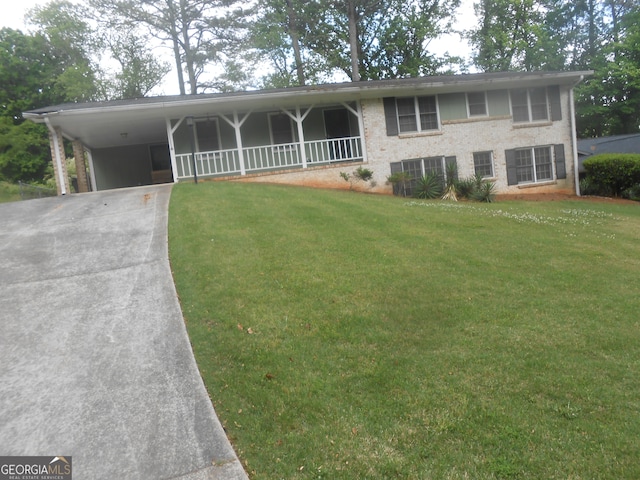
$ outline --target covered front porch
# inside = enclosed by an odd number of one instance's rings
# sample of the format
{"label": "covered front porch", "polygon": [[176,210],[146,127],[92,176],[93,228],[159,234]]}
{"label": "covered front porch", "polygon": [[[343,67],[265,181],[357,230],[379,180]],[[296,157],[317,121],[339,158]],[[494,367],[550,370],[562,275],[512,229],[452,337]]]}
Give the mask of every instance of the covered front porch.
{"label": "covered front porch", "polygon": [[305,168],[344,162],[358,162],[367,161],[362,139],[363,123],[359,102],[328,105],[286,108],[257,111],[220,113],[197,116],[187,115],[178,119],[167,120],[167,130],[171,162],[171,170],[174,181],[195,178],[256,174],[287,169]]}

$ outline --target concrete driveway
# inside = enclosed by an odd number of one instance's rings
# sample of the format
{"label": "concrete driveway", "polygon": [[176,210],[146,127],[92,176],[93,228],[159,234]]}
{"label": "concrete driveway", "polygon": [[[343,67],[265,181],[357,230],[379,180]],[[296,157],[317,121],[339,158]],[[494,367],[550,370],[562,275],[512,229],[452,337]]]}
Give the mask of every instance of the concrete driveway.
{"label": "concrete driveway", "polygon": [[167,255],[167,218],[171,184],[0,204],[0,455],[72,456],[74,479],[243,479],[247,478],[214,412],[195,363],[173,283]]}

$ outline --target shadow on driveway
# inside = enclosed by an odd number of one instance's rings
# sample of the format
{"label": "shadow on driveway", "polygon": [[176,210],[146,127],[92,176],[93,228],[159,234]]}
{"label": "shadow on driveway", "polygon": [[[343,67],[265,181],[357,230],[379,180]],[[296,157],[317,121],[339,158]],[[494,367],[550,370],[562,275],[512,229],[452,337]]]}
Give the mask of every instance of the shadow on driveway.
{"label": "shadow on driveway", "polygon": [[173,283],[167,255],[167,218],[171,184],[0,204],[0,455],[73,456],[74,479],[242,479],[247,478],[217,419],[196,366]]}

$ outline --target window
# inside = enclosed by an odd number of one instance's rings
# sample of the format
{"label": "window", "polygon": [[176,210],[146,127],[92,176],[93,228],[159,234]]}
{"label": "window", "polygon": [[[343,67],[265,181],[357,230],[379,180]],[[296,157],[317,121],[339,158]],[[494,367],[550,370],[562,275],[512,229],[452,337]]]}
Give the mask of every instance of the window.
{"label": "window", "polygon": [[[505,151],[505,155],[508,185],[513,185],[549,181],[554,179],[554,173],[557,180],[566,179],[567,175],[565,159],[565,149],[563,143],[550,146],[538,146],[508,150]],[[553,165],[555,162],[555,170]]]}
{"label": "window", "polygon": [[413,97],[397,98],[396,101],[398,128],[400,133],[411,132],[417,132],[431,130],[437,130],[439,125],[438,118],[436,96],[426,96],[424,97]]}
{"label": "window", "polygon": [[196,132],[197,150],[200,152],[207,152],[220,150],[220,141],[218,123],[214,117],[213,119],[197,119],[195,123]]}
{"label": "window", "polygon": [[549,120],[549,116],[547,102],[547,91],[545,87],[540,88],[511,90],[511,100],[513,121],[518,123],[527,122],[545,121]]}
{"label": "window", "polygon": [[272,144],[276,145],[281,144],[289,144],[294,142],[293,128],[291,118],[286,114],[280,113],[269,114],[269,121]]}
{"label": "window", "polygon": [[475,174],[484,177],[482,178],[490,177],[494,177],[493,168],[493,156],[491,151],[486,151],[482,152],[473,152],[474,168]]}
{"label": "window", "polygon": [[439,176],[444,183],[448,165],[456,166],[456,156],[436,156],[423,158],[399,161],[390,164],[392,174],[400,172],[408,173],[409,179],[400,186],[394,184],[394,195],[412,196],[417,186],[417,181],[427,174],[435,174]]}
{"label": "window", "polygon": [[553,179],[553,172],[551,156],[551,147],[533,147],[535,148],[519,149],[515,150],[515,162],[517,179],[517,183],[528,183],[545,181]]}
{"label": "window", "polygon": [[486,116],[487,112],[486,99],[485,92],[474,92],[472,93],[467,93],[468,113],[470,117],[479,116]]}

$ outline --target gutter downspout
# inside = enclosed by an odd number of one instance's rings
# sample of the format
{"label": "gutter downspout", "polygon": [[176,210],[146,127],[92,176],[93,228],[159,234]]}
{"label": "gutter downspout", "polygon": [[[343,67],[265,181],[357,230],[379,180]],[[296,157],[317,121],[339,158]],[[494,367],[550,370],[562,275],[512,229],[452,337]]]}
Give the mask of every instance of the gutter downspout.
{"label": "gutter downspout", "polygon": [[[576,124],[575,115],[574,94],[574,90],[575,84],[569,89],[570,103],[570,116],[571,120],[572,140],[572,145],[574,165],[574,180],[576,195],[581,196],[579,181],[579,166],[577,146],[577,139]],[[584,76],[580,76],[580,80],[576,84],[580,82],[584,79]]]}
{"label": "gutter downspout", "polygon": [[60,147],[57,133],[51,124],[49,118],[45,116],[44,120],[52,137],[54,145],[55,155],[55,160],[57,167],[58,176],[58,180],[60,187],[61,195],[66,195],[65,181],[62,163],[60,156]]}

